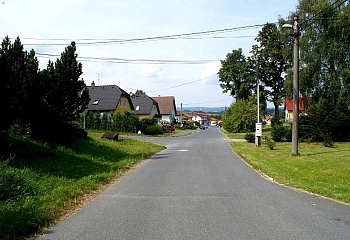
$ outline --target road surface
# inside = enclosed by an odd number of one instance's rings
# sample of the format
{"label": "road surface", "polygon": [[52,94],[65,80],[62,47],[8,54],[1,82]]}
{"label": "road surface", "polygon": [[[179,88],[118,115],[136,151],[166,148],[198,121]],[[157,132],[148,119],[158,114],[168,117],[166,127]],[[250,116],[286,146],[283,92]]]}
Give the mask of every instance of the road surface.
{"label": "road surface", "polygon": [[99,239],[247,239],[350,239],[350,206],[282,186],[263,178],[236,156],[229,146],[229,141],[215,126],[204,130],[200,130],[188,136],[176,137],[137,137],[165,145],[167,149],[153,156],[102,193],[83,208],[61,223],[48,230],[40,239],[72,239],[76,240]]}

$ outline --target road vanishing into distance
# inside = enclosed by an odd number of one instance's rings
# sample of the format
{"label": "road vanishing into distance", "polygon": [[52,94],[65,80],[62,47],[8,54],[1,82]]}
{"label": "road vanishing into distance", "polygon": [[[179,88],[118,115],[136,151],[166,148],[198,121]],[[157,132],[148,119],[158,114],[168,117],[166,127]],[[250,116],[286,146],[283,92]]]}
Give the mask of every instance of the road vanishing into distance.
{"label": "road vanishing into distance", "polygon": [[145,137],[137,136],[136,138],[165,145],[167,149],[155,155],[130,172],[69,218],[50,229],[40,239],[78,240],[97,239],[221,239],[328,239],[350,239],[350,206],[282,186],[263,178],[236,156],[229,146],[229,141],[215,126],[204,130],[199,130],[188,136],[176,137]]}

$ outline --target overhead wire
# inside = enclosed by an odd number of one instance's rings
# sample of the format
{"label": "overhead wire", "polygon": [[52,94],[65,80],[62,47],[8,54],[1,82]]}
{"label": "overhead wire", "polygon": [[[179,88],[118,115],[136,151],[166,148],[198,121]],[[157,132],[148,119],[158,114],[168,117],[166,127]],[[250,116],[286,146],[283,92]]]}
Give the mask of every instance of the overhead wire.
{"label": "overhead wire", "polygon": [[209,76],[199,79],[192,81],[182,84],[166,88],[162,89],[155,90],[147,92],[150,93],[157,92],[171,89],[187,85],[197,82],[210,78],[214,76],[215,76],[217,75],[212,75],[210,76]]}
{"label": "overhead wire", "polygon": [[[81,61],[90,62],[102,62],[100,61],[107,62],[115,63],[142,64],[146,64],[144,63],[151,64],[206,64],[209,62],[217,62],[221,60],[212,59],[202,60],[172,60],[150,59],[126,59],[122,58],[102,57],[79,57],[78,55],[77,60]],[[40,57],[47,58],[60,57],[60,55],[50,54],[40,53],[36,53],[36,55]]]}
{"label": "overhead wire", "polygon": [[[167,35],[161,36],[140,38],[126,39],[87,39],[76,39],[75,41],[77,45],[84,46],[104,45],[117,44],[135,43],[153,41],[169,40],[178,39],[198,39],[199,36],[204,36],[216,34],[220,34],[229,32],[246,30],[261,27],[265,24],[256,24],[258,25],[253,25],[238,27],[229,28],[213,30],[196,32],[179,34]],[[28,43],[24,45],[31,46],[48,46],[52,47],[57,46],[65,46],[67,43]],[[35,38],[22,38],[23,40],[46,41],[72,41],[72,39],[66,39],[62,38],[62,39],[57,38],[53,39]],[[238,38],[255,37],[253,36],[236,36]],[[224,38],[229,38],[227,37],[221,37]],[[234,37],[228,37],[231,38],[236,38]],[[201,39],[205,38],[200,38]]]}

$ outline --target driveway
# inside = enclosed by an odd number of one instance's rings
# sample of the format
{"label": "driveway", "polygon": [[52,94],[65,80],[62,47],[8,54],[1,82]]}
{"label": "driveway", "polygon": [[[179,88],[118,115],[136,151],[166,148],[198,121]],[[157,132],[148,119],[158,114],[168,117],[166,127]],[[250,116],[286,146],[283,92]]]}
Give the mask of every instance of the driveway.
{"label": "driveway", "polygon": [[147,160],[93,200],[83,208],[61,223],[49,230],[41,239],[202,239],[350,239],[350,206],[278,185],[263,178],[236,156],[229,146],[230,141],[215,126],[204,130],[199,130],[188,136],[174,137],[145,137],[137,136],[136,138],[164,145],[168,148]]}

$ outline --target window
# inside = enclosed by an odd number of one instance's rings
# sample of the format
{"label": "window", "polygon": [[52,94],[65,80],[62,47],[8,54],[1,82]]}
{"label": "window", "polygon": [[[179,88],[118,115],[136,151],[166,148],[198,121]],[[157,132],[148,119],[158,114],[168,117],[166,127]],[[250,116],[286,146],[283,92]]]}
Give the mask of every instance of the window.
{"label": "window", "polygon": [[128,100],[124,99],[124,108],[127,108],[127,101]]}
{"label": "window", "polygon": [[120,99],[120,108],[127,108],[127,99]]}
{"label": "window", "polygon": [[94,105],[98,105],[100,101],[99,99],[95,99],[93,103],[91,104]]}

